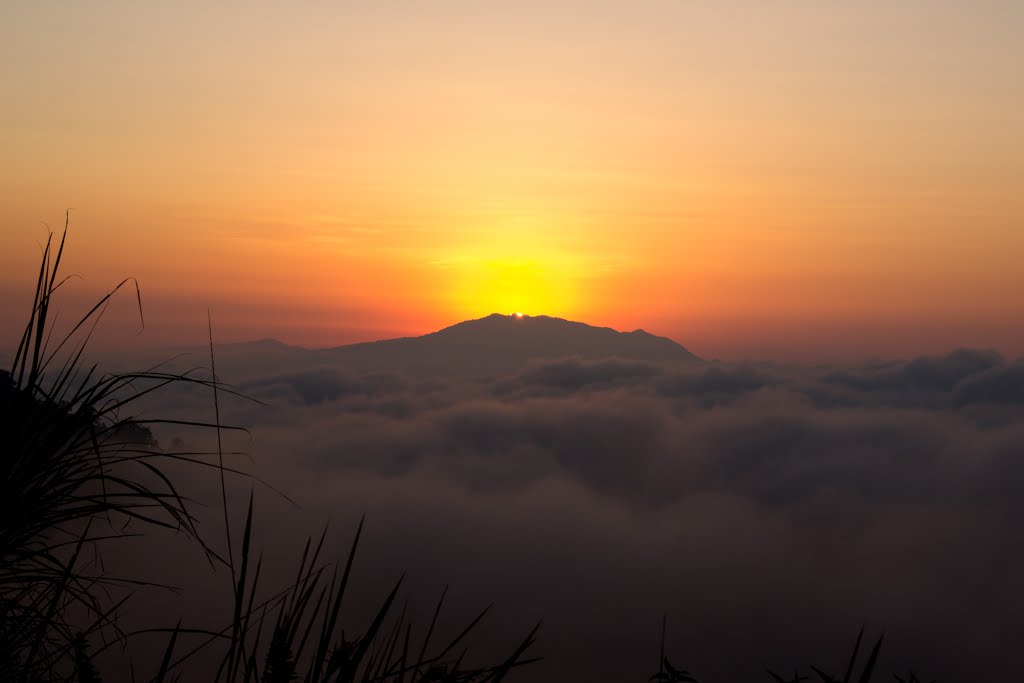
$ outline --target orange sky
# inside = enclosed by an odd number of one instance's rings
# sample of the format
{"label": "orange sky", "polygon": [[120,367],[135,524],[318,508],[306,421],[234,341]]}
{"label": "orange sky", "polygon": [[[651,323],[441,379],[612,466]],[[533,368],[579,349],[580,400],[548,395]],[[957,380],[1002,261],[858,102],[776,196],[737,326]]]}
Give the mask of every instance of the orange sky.
{"label": "orange sky", "polygon": [[77,301],[129,274],[141,280],[150,343],[202,342],[209,306],[222,341],[274,336],[296,344],[321,345],[430,331],[462,319],[518,310],[666,334],[706,357],[817,360],[937,352],[961,345],[996,347],[1013,356],[1024,352],[1024,102],[1023,3],[934,1],[888,3],[788,2],[548,2],[198,3],[6,3],[0,10],[0,310],[5,330],[22,322],[44,220],[56,228],[73,208],[69,268],[86,278],[75,285]]}

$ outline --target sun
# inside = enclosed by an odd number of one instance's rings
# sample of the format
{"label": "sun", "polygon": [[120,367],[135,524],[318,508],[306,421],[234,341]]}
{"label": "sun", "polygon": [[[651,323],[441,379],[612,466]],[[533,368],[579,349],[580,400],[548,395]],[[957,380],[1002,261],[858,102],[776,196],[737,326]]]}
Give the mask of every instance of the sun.
{"label": "sun", "polygon": [[443,268],[454,316],[458,319],[473,319],[499,312],[513,319],[523,320],[539,312],[562,317],[571,315],[578,306],[577,291],[582,272],[577,263],[555,251],[548,252],[507,249],[505,253],[498,253],[497,248],[483,247],[451,254],[438,264]]}

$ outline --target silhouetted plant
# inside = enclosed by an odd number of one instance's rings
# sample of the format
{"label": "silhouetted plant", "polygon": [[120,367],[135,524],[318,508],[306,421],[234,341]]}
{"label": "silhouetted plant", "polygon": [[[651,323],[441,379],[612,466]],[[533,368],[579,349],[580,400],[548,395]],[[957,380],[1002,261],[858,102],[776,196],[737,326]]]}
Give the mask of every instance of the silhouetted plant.
{"label": "silhouetted plant", "polygon": [[[816,667],[810,667],[821,679],[825,683],[852,683],[854,673],[863,639],[864,630],[862,626],[859,631],[844,675],[842,679],[831,676]],[[884,638],[884,633],[877,640],[870,653],[858,679],[859,683],[866,683],[870,680],[877,662],[877,658]]]}
{"label": "silhouetted plant", "polygon": [[205,639],[182,656],[171,657],[178,637],[186,631],[179,626],[172,630],[163,661],[153,680],[160,681],[183,666],[188,659],[201,650],[219,642],[225,651],[213,681],[278,683],[295,680],[344,683],[359,681],[460,681],[468,683],[497,683],[513,669],[533,661],[522,657],[535,640],[536,626],[508,659],[496,666],[470,668],[461,664],[465,652],[454,658],[454,651],[488,612],[486,608],[444,647],[428,655],[430,642],[444,601],[443,593],[416,658],[410,654],[412,628],[402,612],[388,630],[384,628],[402,583],[401,577],[385,598],[364,633],[350,639],[339,627],[341,610],[363,526],[360,521],[342,572],[318,564],[326,536],[326,528],[315,545],[307,538],[295,580],[288,588],[261,601],[256,598],[263,558],[251,556],[253,502],[250,496],[239,560],[239,574],[234,590],[233,616],[229,624],[219,630],[189,629],[189,635],[199,635]]}
{"label": "silhouetted plant", "polygon": [[175,382],[210,382],[156,370],[102,375],[96,366],[84,366],[83,355],[94,328],[113,295],[133,281],[126,278],[98,301],[58,342],[53,339],[53,296],[67,280],[58,278],[68,225],[57,245],[51,232],[44,247],[31,312],[8,372],[0,372],[0,438],[4,444],[0,465],[0,672],[9,680],[45,678],[62,669],[89,679],[84,663],[86,643],[103,630],[121,636],[112,617],[120,603],[108,591],[138,585],[137,581],[107,573],[100,562],[99,547],[102,542],[133,536],[132,525],[165,528],[184,533],[212,555],[200,537],[188,504],[161,467],[171,461],[202,462],[196,453],[164,453],[157,448],[147,425],[161,420],[141,420],[125,414],[132,404],[143,396]]}
{"label": "silhouetted plant", "polygon": [[696,679],[687,671],[675,668],[665,654],[665,645],[667,626],[667,614],[663,614],[659,654],[659,671],[651,676],[648,680],[658,683],[698,683]]}
{"label": "silhouetted plant", "polygon": [[[73,680],[84,683],[101,681],[92,657],[129,637],[113,618],[129,596],[116,597],[111,590],[156,585],[107,573],[101,562],[100,544],[141,534],[150,527],[178,531],[199,545],[211,563],[229,568],[233,591],[232,616],[224,629],[190,628],[154,629],[171,635],[152,681],[163,683],[186,675],[182,665],[199,651],[217,645],[225,647],[214,680],[276,683],[301,678],[308,682],[451,680],[490,683],[502,680],[512,669],[525,663],[523,654],[535,640],[535,627],[508,659],[493,667],[467,668],[452,651],[479,621],[482,613],[446,647],[428,656],[428,644],[441,607],[440,602],[417,658],[409,655],[411,627],[401,615],[386,637],[380,637],[402,580],[398,580],[365,633],[350,641],[339,629],[340,610],[362,528],[361,522],[341,576],[319,560],[327,529],[310,555],[312,539],[307,540],[294,584],[257,602],[262,555],[252,562],[253,500],[251,492],[240,551],[235,557],[224,473],[240,473],[224,465],[218,391],[230,391],[216,379],[211,330],[209,380],[155,370],[101,375],[96,366],[83,367],[83,351],[112,296],[134,280],[125,278],[84,315],[60,341],[51,345],[53,296],[66,281],[58,278],[68,224],[57,245],[51,232],[44,247],[31,313],[9,372],[0,371],[0,439],[5,447],[0,459],[0,680],[18,683]],[[191,506],[162,467],[167,462],[184,462],[214,468],[219,476],[228,555],[220,557],[199,534]],[[138,418],[125,414],[135,401],[171,383],[194,383],[213,389],[215,420],[211,423]],[[170,423],[216,429],[217,449],[212,452],[169,452],[159,449],[147,425]],[[202,640],[182,655],[175,655],[183,636],[198,636]],[[89,642],[98,636],[103,643],[92,653]]]}
{"label": "silhouetted plant", "polygon": [[687,671],[675,668],[667,657],[662,660],[662,671],[651,676],[649,680],[658,683],[698,683],[696,679]]}
{"label": "silhouetted plant", "polygon": [[[858,677],[854,678],[863,641],[864,631],[863,626],[858,633],[844,674],[842,678],[831,675],[816,666],[809,666],[821,683],[869,683],[874,673],[884,636],[880,636],[868,654]],[[661,663],[658,671],[647,680],[659,683],[698,683],[691,673],[673,666],[664,654],[665,622],[663,617],[662,632]],[[791,677],[786,677],[767,667],[766,672],[775,683],[803,683],[812,679],[808,676],[801,674],[799,669],[795,669]],[[914,672],[909,672],[907,679],[893,673],[894,679],[900,683],[922,683]],[[933,679],[930,683],[937,683]]]}
{"label": "silhouetted plant", "polygon": [[[906,678],[900,676],[896,674],[893,674],[894,678],[900,683],[923,683],[913,671],[910,671]],[[935,678],[929,683],[936,683]]]}

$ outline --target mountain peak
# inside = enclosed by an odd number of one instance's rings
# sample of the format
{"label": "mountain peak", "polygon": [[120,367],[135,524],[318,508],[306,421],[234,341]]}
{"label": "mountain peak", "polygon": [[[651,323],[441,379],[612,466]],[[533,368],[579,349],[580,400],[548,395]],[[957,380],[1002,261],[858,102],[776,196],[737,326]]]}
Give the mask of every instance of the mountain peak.
{"label": "mountain peak", "polygon": [[412,370],[443,373],[496,373],[516,370],[532,360],[566,357],[580,357],[590,359],[614,357],[669,364],[694,364],[701,360],[671,339],[654,335],[640,329],[626,332],[550,316],[493,313],[484,317],[460,322],[426,335],[339,347],[326,352],[366,368]]}

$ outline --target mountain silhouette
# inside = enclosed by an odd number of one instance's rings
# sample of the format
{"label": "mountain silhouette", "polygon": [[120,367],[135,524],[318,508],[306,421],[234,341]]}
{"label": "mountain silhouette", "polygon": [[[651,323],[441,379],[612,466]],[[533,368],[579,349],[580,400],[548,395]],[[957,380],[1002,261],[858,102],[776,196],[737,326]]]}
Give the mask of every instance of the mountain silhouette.
{"label": "mountain silhouette", "polygon": [[396,370],[438,373],[493,373],[518,369],[531,360],[570,357],[590,359],[613,357],[669,364],[695,364],[703,361],[674,341],[639,330],[623,332],[547,316],[525,316],[493,314],[483,318],[462,322],[426,335],[347,345],[313,352],[322,359],[367,370]]}
{"label": "mountain silhouette", "polygon": [[[639,329],[627,332],[546,316],[516,316],[493,314],[483,318],[461,322],[429,334],[317,349],[289,345],[273,339],[216,344],[217,374],[229,379],[261,373],[269,374],[318,372],[328,367],[363,374],[398,372],[426,376],[490,376],[517,371],[531,361],[564,358],[600,359],[615,358],[678,366],[701,364],[702,360],[674,341]],[[210,356],[206,347],[175,348],[175,359],[166,364],[166,368],[184,371]]]}

